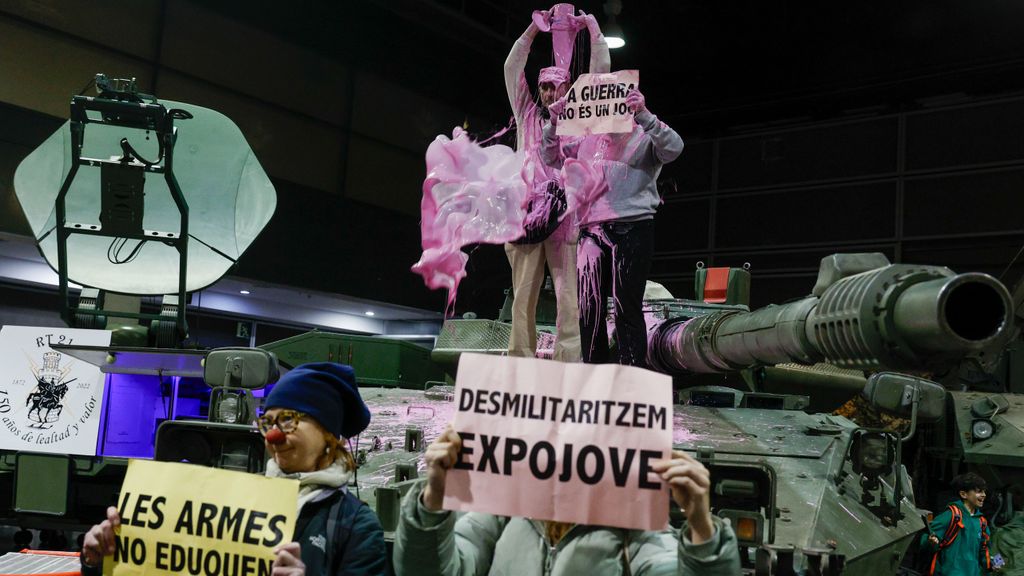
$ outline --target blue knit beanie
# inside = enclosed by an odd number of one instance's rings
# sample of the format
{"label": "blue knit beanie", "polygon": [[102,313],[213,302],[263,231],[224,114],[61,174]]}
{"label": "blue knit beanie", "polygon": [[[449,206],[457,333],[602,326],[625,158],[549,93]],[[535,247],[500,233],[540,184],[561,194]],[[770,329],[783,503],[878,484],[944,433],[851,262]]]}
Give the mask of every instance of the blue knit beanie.
{"label": "blue knit beanie", "polygon": [[371,418],[369,410],[363,401],[357,387],[353,367],[346,365],[327,362],[304,364],[297,366],[282,377],[274,386],[266,400],[265,409],[284,408],[295,410],[309,415],[328,431],[336,436],[348,438],[356,436],[368,426]]}

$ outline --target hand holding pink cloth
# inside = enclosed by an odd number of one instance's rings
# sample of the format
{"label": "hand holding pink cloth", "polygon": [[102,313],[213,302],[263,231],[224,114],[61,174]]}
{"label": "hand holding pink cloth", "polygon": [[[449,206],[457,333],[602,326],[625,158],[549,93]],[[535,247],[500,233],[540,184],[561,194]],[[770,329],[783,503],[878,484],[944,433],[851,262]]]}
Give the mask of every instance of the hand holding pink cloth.
{"label": "hand holding pink cloth", "polygon": [[580,9],[578,18],[585,26],[589,31],[591,42],[595,41],[602,36],[602,32],[595,16],[586,13]]}

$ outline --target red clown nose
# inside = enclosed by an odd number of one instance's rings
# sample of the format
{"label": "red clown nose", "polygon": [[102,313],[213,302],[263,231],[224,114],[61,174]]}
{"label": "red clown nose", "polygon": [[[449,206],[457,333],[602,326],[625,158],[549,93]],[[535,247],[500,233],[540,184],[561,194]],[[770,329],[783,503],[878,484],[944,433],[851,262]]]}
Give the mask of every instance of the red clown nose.
{"label": "red clown nose", "polygon": [[266,433],[265,438],[266,442],[272,445],[276,445],[284,443],[286,438],[286,434],[276,427],[273,427],[270,431]]}

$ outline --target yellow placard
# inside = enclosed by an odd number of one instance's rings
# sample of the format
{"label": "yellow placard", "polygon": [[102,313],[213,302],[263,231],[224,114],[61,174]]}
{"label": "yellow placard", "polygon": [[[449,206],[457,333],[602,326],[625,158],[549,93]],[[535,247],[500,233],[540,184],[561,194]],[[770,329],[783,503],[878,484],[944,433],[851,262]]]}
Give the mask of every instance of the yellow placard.
{"label": "yellow placard", "polygon": [[267,478],[253,474],[209,468],[191,464],[133,460],[129,464],[118,502],[122,525],[116,534],[116,551],[113,557],[104,557],[104,574],[117,576],[165,574],[223,574],[269,576],[274,557],[273,548],[291,541],[296,523],[298,484],[296,480]]}

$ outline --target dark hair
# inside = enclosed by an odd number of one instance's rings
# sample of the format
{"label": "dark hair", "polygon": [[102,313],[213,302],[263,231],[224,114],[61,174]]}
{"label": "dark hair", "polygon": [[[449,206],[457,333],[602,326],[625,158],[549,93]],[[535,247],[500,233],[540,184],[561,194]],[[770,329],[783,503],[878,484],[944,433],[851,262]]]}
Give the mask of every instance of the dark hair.
{"label": "dark hair", "polygon": [[959,494],[959,492],[968,492],[972,490],[981,491],[986,490],[987,484],[984,478],[973,472],[968,472],[954,477],[951,483],[952,488]]}

